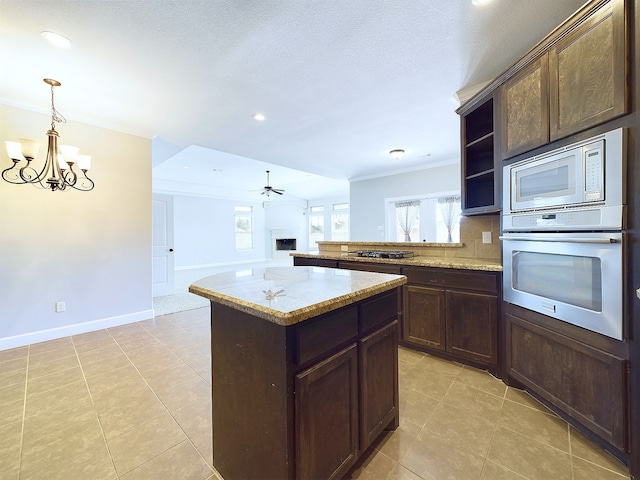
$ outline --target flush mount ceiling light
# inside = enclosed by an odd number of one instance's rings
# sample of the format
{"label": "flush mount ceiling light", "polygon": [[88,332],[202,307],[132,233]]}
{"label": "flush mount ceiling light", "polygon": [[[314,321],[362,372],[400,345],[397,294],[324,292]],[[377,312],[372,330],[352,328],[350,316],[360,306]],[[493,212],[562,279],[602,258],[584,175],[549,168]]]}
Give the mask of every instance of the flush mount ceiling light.
{"label": "flush mount ceiling light", "polygon": [[254,120],[259,121],[264,121],[266,120],[266,116],[264,114],[260,113],[255,113],[252,117]]}
{"label": "flush mount ceiling light", "polygon": [[52,32],[46,31],[41,32],[41,37],[49,43],[54,46],[60,48],[70,48],[71,44],[71,41],[62,35]]}
{"label": "flush mount ceiling light", "polygon": [[[86,176],[91,164],[91,156],[78,154],[79,148],[69,145],[58,145],[59,134],[55,129],[55,123],[65,123],[66,119],[54,108],[54,87],[61,86],[60,82],[45,77],[44,82],[51,86],[51,129],[47,131],[48,145],[45,163],[39,172],[30,165],[38,153],[40,146],[39,142],[21,137],[18,142],[10,141],[5,142],[8,155],[13,162],[12,166],[2,171],[2,179],[13,184],[32,184],[39,188],[64,191],[68,188],[84,191],[91,191],[94,187],[94,182]],[[73,168],[76,164],[82,173],[81,177]],[[21,163],[26,160],[26,164]]]}
{"label": "flush mount ceiling light", "polygon": [[494,0],[471,0],[473,5],[478,6],[483,6],[488,4],[492,2]]}
{"label": "flush mount ceiling light", "polygon": [[404,155],[405,151],[402,149],[393,149],[395,150],[391,150],[389,153],[393,158],[397,160],[399,159]]}

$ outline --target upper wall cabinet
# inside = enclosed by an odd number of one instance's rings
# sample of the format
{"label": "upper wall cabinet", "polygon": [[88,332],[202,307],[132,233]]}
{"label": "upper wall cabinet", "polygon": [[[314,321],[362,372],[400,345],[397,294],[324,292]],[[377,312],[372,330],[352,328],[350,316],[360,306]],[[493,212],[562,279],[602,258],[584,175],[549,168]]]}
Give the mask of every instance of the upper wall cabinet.
{"label": "upper wall cabinet", "polygon": [[550,135],[552,141],[604,122],[627,112],[626,29],[624,0],[613,0],[596,11],[576,28],[558,42],[549,54],[550,88]]}
{"label": "upper wall cabinet", "polygon": [[462,156],[461,164],[462,188],[462,210],[465,215],[481,214],[499,211],[498,201],[499,203],[497,184],[498,178],[495,166],[496,159],[494,145],[494,110],[493,97],[490,97],[476,108],[466,113],[461,116]]}
{"label": "upper wall cabinet", "polygon": [[548,80],[548,58],[546,54],[511,79],[502,88],[503,110],[502,114],[504,129],[502,150],[507,158],[532,149],[549,142],[549,103]]}
{"label": "upper wall cabinet", "polygon": [[576,17],[555,32],[530,55],[536,59],[526,64],[527,56],[521,61],[527,66],[518,69],[514,66],[515,73],[505,81],[501,88],[502,106],[502,154],[503,160],[610,120],[627,112],[628,106],[625,0],[592,2],[581,16]]}

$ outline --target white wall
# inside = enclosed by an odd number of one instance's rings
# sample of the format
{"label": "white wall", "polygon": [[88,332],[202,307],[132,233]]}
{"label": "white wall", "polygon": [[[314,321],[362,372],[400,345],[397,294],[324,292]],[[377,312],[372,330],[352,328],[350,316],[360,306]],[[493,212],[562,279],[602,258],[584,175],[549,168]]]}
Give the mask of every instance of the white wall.
{"label": "white wall", "polygon": [[[57,125],[62,142],[75,145],[83,152],[93,154],[92,168],[89,172],[97,187],[91,192],[55,192],[40,190],[28,185],[12,185],[0,180],[0,350],[152,317],[151,266],[151,140],[74,122]],[[50,116],[11,107],[0,105],[0,141],[16,140],[20,137],[36,139],[42,143],[37,165],[41,165],[46,151],[46,133],[50,125]],[[0,156],[0,169],[8,168],[11,163],[3,147]],[[59,301],[66,301],[66,312],[55,313],[54,304]]]}
{"label": "white wall", "polygon": [[[261,203],[194,196],[174,195],[174,232],[175,268],[180,269],[248,262],[264,261],[266,255],[265,250],[265,211]],[[254,250],[236,251],[234,224],[235,206],[253,206],[254,236]]]}
{"label": "white wall", "polygon": [[385,199],[456,190],[460,190],[460,167],[458,163],[416,171],[351,182],[350,187],[350,233],[351,241],[385,241]]}

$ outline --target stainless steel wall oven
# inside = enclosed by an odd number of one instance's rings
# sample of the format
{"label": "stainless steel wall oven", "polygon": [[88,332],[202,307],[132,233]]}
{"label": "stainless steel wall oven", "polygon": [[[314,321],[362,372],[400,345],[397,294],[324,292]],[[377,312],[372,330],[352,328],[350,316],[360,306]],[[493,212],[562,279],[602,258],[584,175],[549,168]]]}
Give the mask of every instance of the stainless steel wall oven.
{"label": "stainless steel wall oven", "polygon": [[624,339],[624,239],[625,191],[624,172],[626,167],[623,129],[619,129],[547,154],[504,167],[503,216],[503,294],[506,301],[604,335],[620,340]]}

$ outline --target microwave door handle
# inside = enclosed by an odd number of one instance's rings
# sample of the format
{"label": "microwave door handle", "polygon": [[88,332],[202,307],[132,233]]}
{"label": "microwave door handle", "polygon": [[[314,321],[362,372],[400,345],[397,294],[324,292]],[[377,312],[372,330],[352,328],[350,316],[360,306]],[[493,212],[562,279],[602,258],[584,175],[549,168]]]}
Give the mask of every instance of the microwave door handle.
{"label": "microwave door handle", "polygon": [[538,238],[531,236],[499,236],[499,240],[524,241],[529,241],[557,243],[559,242],[564,243],[569,243],[608,244],[619,243],[619,240],[612,238],[577,238],[573,237],[557,238]]}

